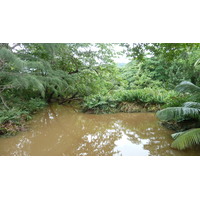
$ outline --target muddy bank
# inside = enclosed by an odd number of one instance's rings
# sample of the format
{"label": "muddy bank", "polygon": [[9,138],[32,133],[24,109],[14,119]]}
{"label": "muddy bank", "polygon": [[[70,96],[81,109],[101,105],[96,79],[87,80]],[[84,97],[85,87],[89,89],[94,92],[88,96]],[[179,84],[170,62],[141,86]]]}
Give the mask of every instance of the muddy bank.
{"label": "muddy bank", "polygon": [[26,122],[23,120],[22,119],[21,123],[17,124],[13,122],[9,121],[11,122],[7,122],[3,124],[0,124],[0,137],[8,137],[13,136],[20,132],[25,131],[29,128],[26,126]]}
{"label": "muddy bank", "polygon": [[155,112],[159,110],[160,110],[160,105],[156,104],[142,103],[138,104],[140,103],[121,102],[123,103],[120,103],[118,107],[120,112],[134,113],[135,112]]}
{"label": "muddy bank", "polygon": [[131,113],[148,112],[156,112],[161,109],[161,105],[159,104],[140,103],[135,102],[122,102],[115,105],[117,106],[114,107],[110,107],[108,104],[105,108],[105,105],[103,108],[99,106],[100,107],[95,107],[91,109],[83,110],[84,113],[92,114],[117,113],[121,112],[126,113]]}

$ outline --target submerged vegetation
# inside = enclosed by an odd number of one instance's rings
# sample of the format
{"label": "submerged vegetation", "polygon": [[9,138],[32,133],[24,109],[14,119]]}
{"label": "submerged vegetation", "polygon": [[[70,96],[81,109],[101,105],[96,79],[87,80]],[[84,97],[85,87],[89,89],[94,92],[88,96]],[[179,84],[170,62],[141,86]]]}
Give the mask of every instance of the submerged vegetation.
{"label": "submerged vegetation", "polygon": [[[56,102],[62,104],[78,101],[83,112],[92,113],[137,112],[157,112],[157,117],[161,120],[162,124],[177,131],[178,132],[172,135],[175,140],[172,144],[172,148],[183,149],[187,148],[200,144],[200,87],[200,79],[199,75],[200,69],[200,45],[191,43],[172,43],[168,44],[150,43],[129,44],[125,43],[117,44],[108,44],[98,43],[94,44],[86,43],[49,44],[41,43],[18,43],[10,44],[0,43],[0,135],[5,137],[12,135],[19,131],[26,129],[25,125],[25,121],[29,120],[35,112],[52,102]],[[126,56],[130,58],[130,62],[126,64],[122,63],[118,63],[114,60],[125,51]],[[120,52],[115,50],[115,46],[121,46],[123,51]]]}

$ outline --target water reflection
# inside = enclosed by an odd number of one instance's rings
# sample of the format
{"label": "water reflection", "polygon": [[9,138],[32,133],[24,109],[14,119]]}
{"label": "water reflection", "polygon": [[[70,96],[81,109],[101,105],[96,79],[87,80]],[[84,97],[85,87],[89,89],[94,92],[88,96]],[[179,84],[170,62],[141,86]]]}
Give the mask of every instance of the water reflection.
{"label": "water reflection", "polygon": [[63,106],[52,105],[34,117],[34,118],[30,123],[31,131],[23,133],[11,138],[0,138],[0,155],[54,155],[79,156],[83,155],[92,156],[132,155],[200,155],[200,150],[177,151],[170,148],[172,140],[170,135],[171,131],[167,130],[159,125],[154,113],[124,113],[101,115],[97,115],[78,113],[71,108]]}

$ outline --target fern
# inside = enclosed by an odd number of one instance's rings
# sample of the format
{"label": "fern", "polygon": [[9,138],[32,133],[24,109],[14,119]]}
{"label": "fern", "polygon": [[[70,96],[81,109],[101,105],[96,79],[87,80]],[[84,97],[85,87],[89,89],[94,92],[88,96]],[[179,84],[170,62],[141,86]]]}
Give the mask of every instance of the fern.
{"label": "fern", "polygon": [[192,146],[200,144],[200,128],[195,128],[197,129],[193,129],[183,132],[177,133],[172,135],[173,138],[176,138],[174,142],[172,143],[171,147],[174,148],[181,150],[185,150],[184,149],[192,147]]}

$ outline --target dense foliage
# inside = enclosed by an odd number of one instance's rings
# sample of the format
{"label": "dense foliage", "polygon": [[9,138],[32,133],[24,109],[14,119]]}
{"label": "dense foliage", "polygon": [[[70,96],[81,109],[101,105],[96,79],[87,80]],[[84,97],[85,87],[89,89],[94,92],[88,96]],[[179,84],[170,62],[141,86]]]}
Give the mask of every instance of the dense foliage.
{"label": "dense foliage", "polygon": [[[87,43],[48,44],[42,43],[20,43],[8,44],[0,43],[0,135],[5,134],[9,135],[21,130],[25,121],[31,118],[32,114],[46,105],[51,102],[56,102],[62,104],[78,100],[81,107],[84,112],[98,113],[127,112],[152,111],[158,111],[157,115],[162,122],[172,123],[193,122],[199,122],[200,96],[200,80],[199,76],[200,70],[200,45],[191,43],[137,43],[131,44],[123,43],[119,44]],[[200,143],[198,125],[196,129],[187,131],[187,129],[182,130],[173,136],[175,140],[171,147],[182,149],[186,148],[192,145]],[[115,57],[126,52],[126,56],[132,58],[128,64],[114,62]],[[114,46],[120,46],[124,48],[123,51],[117,53]]]}
{"label": "dense foliage", "polygon": [[[162,89],[157,90],[149,88],[143,88],[145,89],[124,90],[126,89],[120,90],[113,90],[112,93],[108,93],[108,94],[103,96],[99,95],[91,95],[87,97],[84,98],[83,111],[88,111],[96,113],[110,113],[118,111],[124,111],[121,107],[125,108],[127,104],[127,106],[130,107],[130,103],[134,106],[138,105],[143,106],[140,108],[146,108],[139,111],[149,111],[147,108],[150,106],[154,105],[154,110],[150,109],[151,111],[155,111],[160,109],[160,107],[164,107],[164,105],[168,105],[169,100],[171,104],[175,105],[176,102],[173,102],[173,99],[177,97],[177,93],[173,91],[169,91]],[[133,109],[125,109],[126,111],[127,112],[134,112],[137,110]]]}
{"label": "dense foliage", "polygon": [[[200,116],[200,105],[199,101],[200,95],[200,88],[190,82],[185,81],[181,83],[175,88],[175,89],[180,92],[187,94],[187,93],[191,93],[192,95],[188,97],[188,100],[192,100],[194,101],[189,101],[184,103],[181,107],[171,107],[158,111],[157,114],[158,118],[163,121],[172,121],[176,122],[193,121],[197,121],[197,126],[199,126]],[[200,144],[200,133],[199,128],[195,129],[191,129],[173,134],[172,136],[175,140],[172,144],[172,148],[176,148],[181,150],[192,146],[196,144]]]}
{"label": "dense foliage", "polygon": [[[16,123],[20,115],[24,119],[30,118],[30,114],[42,107],[48,102],[55,101],[63,102],[73,98],[82,98],[91,94],[104,93],[115,87],[118,83],[119,79],[117,75],[117,69],[115,64],[111,58],[115,56],[112,50],[112,44],[14,44],[13,46],[6,44],[0,44],[0,91],[1,125],[7,123]],[[4,132],[1,128],[0,133]]]}

